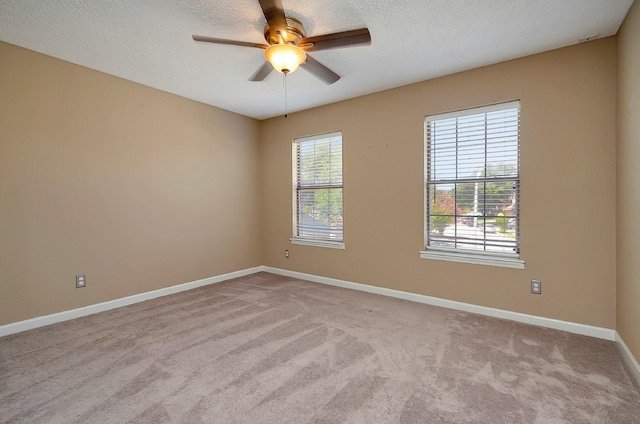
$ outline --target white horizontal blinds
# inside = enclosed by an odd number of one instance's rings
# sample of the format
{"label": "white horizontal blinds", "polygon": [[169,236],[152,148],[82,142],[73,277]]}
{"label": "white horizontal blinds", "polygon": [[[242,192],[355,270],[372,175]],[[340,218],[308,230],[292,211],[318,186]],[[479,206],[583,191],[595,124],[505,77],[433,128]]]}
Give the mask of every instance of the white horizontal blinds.
{"label": "white horizontal blinds", "polygon": [[343,203],[342,190],[343,186],[342,169],[342,133],[333,133],[324,135],[295,140],[296,148],[297,171],[296,180],[296,237],[326,240],[339,242],[343,240]]}
{"label": "white horizontal blinds", "polygon": [[498,105],[429,117],[425,120],[427,196],[427,248],[463,249],[491,253],[519,255],[518,209],[519,189],[519,126],[520,112],[519,101],[506,104]]}

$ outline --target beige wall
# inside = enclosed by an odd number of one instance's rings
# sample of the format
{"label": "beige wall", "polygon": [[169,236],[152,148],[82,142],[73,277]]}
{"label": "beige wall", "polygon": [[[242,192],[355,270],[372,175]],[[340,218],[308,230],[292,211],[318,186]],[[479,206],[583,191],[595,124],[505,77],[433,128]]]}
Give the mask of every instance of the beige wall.
{"label": "beige wall", "polygon": [[[263,216],[265,265],[292,270],[596,326],[615,328],[615,213],[616,39],[609,38],[432,80],[323,107],[261,122],[262,190],[265,198]],[[418,253],[423,247],[423,116],[520,98],[522,111],[521,214],[521,256],[526,262],[526,270],[520,270],[420,259]],[[289,244],[292,231],[291,138],[336,130],[343,130],[345,251]],[[530,295],[530,279],[542,279],[543,296]],[[291,251],[290,259],[284,259],[284,249]]]}
{"label": "beige wall", "polygon": [[618,85],[617,170],[617,328],[625,342],[638,360],[640,360],[640,179],[640,4],[637,0],[632,7],[618,35]]}
{"label": "beige wall", "polygon": [[[0,43],[0,228],[0,325],[233,271],[261,264],[258,177],[258,125],[257,121],[6,44]],[[88,287],[75,290],[75,274],[87,274]]]}

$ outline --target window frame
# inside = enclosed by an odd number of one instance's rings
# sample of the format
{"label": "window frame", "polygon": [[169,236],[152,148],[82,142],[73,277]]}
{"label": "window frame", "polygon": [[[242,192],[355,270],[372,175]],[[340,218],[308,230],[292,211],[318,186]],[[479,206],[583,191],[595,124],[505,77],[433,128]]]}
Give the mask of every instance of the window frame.
{"label": "window frame", "polygon": [[[298,182],[299,167],[298,158],[298,145],[305,142],[318,140],[340,136],[341,151],[340,158],[344,167],[343,136],[342,130],[316,134],[308,136],[294,138],[292,142],[292,222],[292,232],[293,236],[290,239],[291,244],[320,247],[345,250],[344,235],[344,224],[342,231],[342,240],[333,240],[329,238],[322,238],[304,237],[298,236],[298,191],[299,187]],[[344,174],[341,178],[341,183],[339,187],[342,191],[342,196],[341,200],[342,206],[342,216],[344,220]],[[317,189],[330,188],[339,188],[334,185],[329,185],[332,187],[320,187]]]}
{"label": "window frame", "polygon": [[[424,162],[423,185],[424,192],[423,203],[424,210],[423,219],[424,250],[419,252],[421,258],[484,265],[521,269],[524,269],[525,261],[521,259],[520,250],[520,195],[519,190],[521,182],[520,159],[521,141],[521,100],[515,100],[484,106],[464,109],[440,114],[429,115],[424,118],[424,144],[423,156]],[[518,171],[516,179],[517,185],[516,203],[517,207],[516,231],[516,245],[518,249],[517,253],[507,253],[479,251],[468,249],[429,246],[429,223],[431,217],[429,211],[429,188],[435,183],[429,180],[430,150],[431,141],[428,135],[427,127],[431,122],[480,114],[515,108],[517,106],[519,112],[518,119]],[[480,183],[489,180],[485,177]],[[456,147],[459,142],[456,135]],[[487,142],[485,137],[485,147]]]}

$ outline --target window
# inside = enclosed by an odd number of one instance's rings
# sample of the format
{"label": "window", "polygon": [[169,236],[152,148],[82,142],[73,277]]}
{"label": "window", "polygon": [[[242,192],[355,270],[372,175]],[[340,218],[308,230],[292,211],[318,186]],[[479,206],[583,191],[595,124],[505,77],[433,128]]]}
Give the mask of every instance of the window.
{"label": "window", "polygon": [[291,239],[292,243],[344,249],[343,238],[343,188],[342,165],[342,132],[333,133],[295,139],[293,144],[294,182],[294,237]]}
{"label": "window", "polygon": [[421,252],[421,257],[519,268],[524,268],[524,262],[519,259],[519,218],[520,154],[519,101],[426,117],[425,123],[425,251]]}

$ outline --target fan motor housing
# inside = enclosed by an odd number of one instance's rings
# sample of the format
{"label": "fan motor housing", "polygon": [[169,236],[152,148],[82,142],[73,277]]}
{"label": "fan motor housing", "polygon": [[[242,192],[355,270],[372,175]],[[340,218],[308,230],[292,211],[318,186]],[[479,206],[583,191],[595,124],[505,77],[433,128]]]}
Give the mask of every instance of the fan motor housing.
{"label": "fan motor housing", "polygon": [[264,36],[266,41],[271,45],[284,43],[297,45],[301,39],[306,37],[306,33],[301,22],[293,18],[286,17],[286,27],[271,27],[267,24],[264,29]]}

